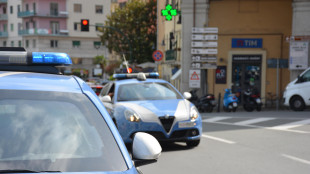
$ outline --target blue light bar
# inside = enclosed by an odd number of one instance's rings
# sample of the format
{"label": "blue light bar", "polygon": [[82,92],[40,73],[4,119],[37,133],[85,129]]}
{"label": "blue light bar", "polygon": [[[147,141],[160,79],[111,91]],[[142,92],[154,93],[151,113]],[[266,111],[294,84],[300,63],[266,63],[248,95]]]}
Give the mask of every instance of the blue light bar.
{"label": "blue light bar", "polygon": [[36,52],[28,53],[25,51],[0,51],[0,65],[47,65],[51,66],[60,65],[71,65],[72,63],[71,59],[68,54],[64,53],[46,52]]}
{"label": "blue light bar", "polygon": [[120,74],[113,74],[113,78],[118,79],[125,79],[136,78],[140,80],[141,80],[144,78],[140,76],[142,76],[142,75],[147,78],[158,78],[159,76],[160,75],[156,72],[146,73],[139,72],[141,73],[136,73]]}
{"label": "blue light bar", "polygon": [[52,65],[50,64],[57,65],[70,65],[73,63],[68,55],[69,54],[63,53],[45,52],[32,52],[32,64],[47,64]]}

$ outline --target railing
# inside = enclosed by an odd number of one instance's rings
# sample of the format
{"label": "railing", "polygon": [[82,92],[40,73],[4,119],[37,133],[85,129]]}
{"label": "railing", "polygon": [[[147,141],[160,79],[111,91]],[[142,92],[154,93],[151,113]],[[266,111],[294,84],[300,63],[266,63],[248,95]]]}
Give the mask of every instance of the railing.
{"label": "railing", "polygon": [[0,3],[7,3],[7,0],[0,0]]}
{"label": "railing", "polygon": [[44,17],[48,17],[67,18],[68,16],[68,12],[64,11],[60,11],[59,13],[51,14],[50,13],[44,14],[38,13],[31,11],[22,11],[24,12],[19,12],[18,15],[18,17],[22,17],[20,18],[27,17],[35,16]]}
{"label": "railing", "polygon": [[8,20],[8,15],[6,14],[0,14],[0,20]]}
{"label": "railing", "polygon": [[8,32],[0,32],[0,37],[8,37]]}
{"label": "railing", "polygon": [[55,36],[64,36],[68,35],[68,30],[60,30],[59,32],[55,33],[54,34],[51,30],[47,29],[28,29],[26,30],[20,30],[18,31],[19,35],[40,35]]}

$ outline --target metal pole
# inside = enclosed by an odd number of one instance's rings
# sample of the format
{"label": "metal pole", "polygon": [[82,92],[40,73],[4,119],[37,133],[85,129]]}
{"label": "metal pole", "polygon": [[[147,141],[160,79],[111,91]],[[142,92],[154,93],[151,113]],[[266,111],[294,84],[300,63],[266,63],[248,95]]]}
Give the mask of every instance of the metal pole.
{"label": "metal pole", "polygon": [[217,112],[220,112],[221,100],[221,93],[219,93],[218,101],[218,105]]}
{"label": "metal pole", "polygon": [[276,77],[277,75],[276,82],[276,108],[277,112],[279,109],[279,57],[277,60],[277,71],[276,75],[277,73]]}

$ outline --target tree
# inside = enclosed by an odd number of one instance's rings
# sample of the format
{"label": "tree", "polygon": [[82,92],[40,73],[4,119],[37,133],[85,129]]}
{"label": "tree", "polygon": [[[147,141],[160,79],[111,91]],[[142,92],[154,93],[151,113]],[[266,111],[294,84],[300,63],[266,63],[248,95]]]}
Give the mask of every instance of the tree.
{"label": "tree", "polygon": [[107,61],[105,57],[103,56],[105,55],[97,55],[94,60],[94,64],[99,64],[102,70],[102,75],[103,75],[105,70],[104,69],[107,63]]}
{"label": "tree", "polygon": [[[110,52],[114,51],[120,54],[120,55],[125,54],[127,59],[132,63],[141,63],[149,61],[152,61],[152,54],[156,45],[156,19],[157,15],[156,4],[156,0],[151,0],[148,2],[142,2],[138,0],[134,0],[127,3],[125,7],[119,8],[106,19],[105,26],[102,30],[101,40],[103,44],[107,43],[107,46]],[[132,56],[130,58],[130,51]]]}

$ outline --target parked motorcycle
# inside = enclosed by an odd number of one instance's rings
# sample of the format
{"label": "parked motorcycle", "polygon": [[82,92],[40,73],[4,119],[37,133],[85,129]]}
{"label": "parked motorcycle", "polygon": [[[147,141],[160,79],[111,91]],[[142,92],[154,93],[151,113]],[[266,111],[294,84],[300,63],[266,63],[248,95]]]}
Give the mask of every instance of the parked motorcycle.
{"label": "parked motorcycle", "polygon": [[212,112],[214,107],[216,106],[216,102],[215,98],[213,94],[207,94],[199,98],[197,94],[197,90],[191,90],[190,92],[192,96],[189,100],[190,101],[194,104],[199,111],[200,112]]}
{"label": "parked motorcycle", "polygon": [[225,92],[223,100],[223,107],[224,111],[231,112],[231,111],[235,112],[237,110],[238,104],[238,99],[235,94],[232,93],[230,88],[229,90],[228,88],[224,90],[226,91]]}
{"label": "parked motorcycle", "polygon": [[262,106],[261,97],[260,99],[260,94],[253,89],[250,88],[245,91],[244,90],[243,97],[243,107],[246,111],[251,112],[255,109],[258,111],[261,111]]}

